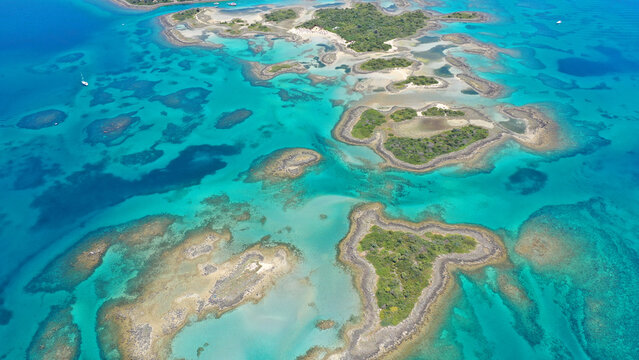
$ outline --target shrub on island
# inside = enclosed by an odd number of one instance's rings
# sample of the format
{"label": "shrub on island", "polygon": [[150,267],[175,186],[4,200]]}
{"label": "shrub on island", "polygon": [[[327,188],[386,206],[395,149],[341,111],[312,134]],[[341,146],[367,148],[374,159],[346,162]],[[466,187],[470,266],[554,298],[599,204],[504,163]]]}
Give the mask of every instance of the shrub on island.
{"label": "shrub on island", "polygon": [[417,111],[411,108],[404,108],[393,112],[390,116],[390,118],[394,120],[395,122],[399,122],[412,119],[417,116]]}
{"label": "shrub on island", "polygon": [[190,9],[178,12],[172,15],[173,19],[177,21],[185,21],[185,20],[193,18],[196,14],[200,12],[202,10],[199,8],[192,8],[194,9]]}
{"label": "shrub on island", "polygon": [[473,19],[477,17],[477,14],[473,12],[454,12],[444,16],[444,18],[451,19],[460,19],[464,20]]}
{"label": "shrub on island", "polygon": [[434,106],[435,107],[431,107],[426,110],[422,112],[422,116],[452,116],[450,117],[459,116],[463,116],[465,115],[464,111],[447,109]]}
{"label": "shrub on island", "polygon": [[416,165],[425,163],[441,155],[461,150],[470,144],[477,141],[488,137],[488,130],[483,128],[471,125],[446,131],[437,135],[427,138],[388,137],[383,146],[394,155],[398,159],[405,162]]}
{"label": "shrub on island", "polygon": [[419,86],[427,86],[434,85],[439,83],[435,78],[427,76],[420,75],[418,76],[410,76],[405,80],[398,82],[394,84],[396,87],[402,88],[409,84],[413,84]]}
{"label": "shrub on island", "polygon": [[373,109],[369,109],[364,111],[360,117],[360,120],[354,125],[351,133],[354,138],[364,139],[370,137],[376,127],[384,123],[386,119],[384,115],[378,111]]}
{"label": "shrub on island", "polygon": [[376,71],[386,69],[398,68],[402,68],[410,66],[413,64],[413,61],[403,58],[375,58],[377,59],[372,59],[365,62],[360,65],[360,69],[367,71]]}
{"label": "shrub on island", "polygon": [[264,15],[265,20],[273,22],[279,22],[287,20],[296,18],[297,14],[294,10],[290,9],[278,9],[280,10],[275,10],[271,12]]}
{"label": "shrub on island", "polygon": [[376,51],[386,51],[392,47],[384,42],[394,39],[406,37],[415,34],[416,31],[425,26],[426,17],[422,11],[405,12],[399,15],[387,15],[378,10],[373,4],[368,3],[364,4],[359,3],[352,8],[337,8],[317,10],[313,19],[302,24],[301,27],[311,29],[317,26],[325,30],[335,33],[351,44],[347,46],[357,52]]}
{"label": "shrub on island", "polygon": [[474,249],[476,241],[470,237],[456,234],[446,235],[427,233],[423,236],[399,231],[384,230],[377,226],[373,226],[370,232],[362,240],[359,245],[359,250],[366,253],[365,257],[373,266],[378,277],[376,295],[382,326],[396,325],[408,317],[416,303],[423,289],[428,286],[434,261],[439,255],[455,253],[467,253]]}

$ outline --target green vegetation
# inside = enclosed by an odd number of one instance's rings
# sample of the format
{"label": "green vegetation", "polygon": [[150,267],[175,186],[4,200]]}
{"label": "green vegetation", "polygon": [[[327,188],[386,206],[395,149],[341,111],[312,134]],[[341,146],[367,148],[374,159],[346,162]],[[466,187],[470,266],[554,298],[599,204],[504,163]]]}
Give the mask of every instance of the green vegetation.
{"label": "green vegetation", "polygon": [[350,43],[349,47],[357,52],[376,51],[386,51],[392,47],[384,42],[413,35],[416,31],[425,26],[426,17],[422,11],[407,12],[397,16],[385,15],[372,4],[368,3],[364,4],[359,3],[352,8],[344,9],[320,9],[315,14],[315,18],[302,24],[301,27],[311,29],[317,26],[328,31],[335,33]]}
{"label": "green vegetation", "polygon": [[297,14],[294,10],[290,9],[278,9],[264,15],[264,16],[267,21],[275,22],[279,22],[287,20],[296,18]]}
{"label": "green vegetation", "polygon": [[489,130],[472,125],[468,125],[460,128],[449,130],[429,138],[423,138],[389,137],[384,144],[385,148],[393,153],[396,158],[411,164],[424,164],[438,156],[456,151],[461,149],[476,141],[486,138]]}
{"label": "green vegetation", "polygon": [[400,82],[395,83],[394,85],[399,88],[402,88],[411,83],[415,85],[422,86],[426,86],[438,84],[438,82],[435,78],[427,76],[420,75],[418,76],[409,76],[407,79]]}
{"label": "green vegetation", "polygon": [[178,12],[172,15],[173,19],[177,21],[185,21],[185,20],[193,18],[195,15],[201,11],[200,8],[192,8],[194,9],[190,9]]}
{"label": "green vegetation", "polygon": [[268,71],[272,73],[275,73],[285,69],[291,68],[294,66],[291,64],[286,63],[282,64],[276,64],[270,67]]}
{"label": "green vegetation", "polygon": [[256,31],[266,32],[270,31],[270,28],[262,23],[257,22],[249,25],[248,26],[249,29]]}
{"label": "green vegetation", "polygon": [[372,59],[365,62],[360,65],[360,69],[368,71],[376,71],[386,69],[407,67],[413,64],[413,61],[403,58],[390,58],[386,59],[382,58],[375,58],[377,59]]}
{"label": "green vegetation", "polygon": [[375,128],[379,125],[383,124],[386,120],[384,115],[378,111],[373,109],[368,109],[362,113],[359,121],[354,125],[351,133],[353,137],[361,139],[367,138],[371,136]]}
{"label": "green vegetation", "polygon": [[453,19],[464,19],[464,20],[476,18],[477,14],[473,12],[454,12],[444,16],[444,18]]}
{"label": "green vegetation", "polygon": [[426,110],[422,112],[422,116],[449,116],[453,117],[458,116],[463,116],[466,114],[462,111],[458,110],[444,109],[434,106],[435,107],[431,107]]}
{"label": "green vegetation", "polygon": [[406,108],[395,111],[390,116],[394,121],[399,122],[406,120],[409,120],[417,116],[417,111],[411,108]]}
{"label": "green vegetation", "polygon": [[460,235],[441,235],[428,233],[423,237],[403,232],[383,230],[375,225],[359,244],[359,250],[367,253],[365,257],[373,265],[378,276],[377,290],[376,294],[378,306],[381,310],[380,314],[382,326],[396,325],[409,316],[423,289],[429,284],[433,264],[438,255],[453,253],[466,253],[472,250],[476,244],[475,240],[469,237]]}

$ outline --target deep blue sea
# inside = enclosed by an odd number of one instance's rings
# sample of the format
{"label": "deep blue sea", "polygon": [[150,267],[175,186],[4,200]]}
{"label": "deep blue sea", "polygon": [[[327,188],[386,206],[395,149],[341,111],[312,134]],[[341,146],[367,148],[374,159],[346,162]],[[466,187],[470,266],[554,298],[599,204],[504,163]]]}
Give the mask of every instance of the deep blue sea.
{"label": "deep blue sea", "polygon": [[[157,214],[181,215],[184,226],[198,226],[208,196],[226,194],[232,203],[249,203],[254,216],[233,239],[237,250],[266,236],[299,248],[304,260],[258,304],[247,304],[217,319],[196,322],[182,330],[172,345],[174,358],[196,359],[196,348],[207,342],[200,359],[293,359],[314,346],[340,346],[339,327],[360,312],[360,302],[349,273],[336,263],[336,245],[348,231],[348,213],[357,203],[382,201],[390,215],[417,221],[427,218],[485,226],[501,235],[508,250],[508,264],[455,275],[456,286],[427,332],[403,357],[410,359],[610,359],[634,359],[639,352],[639,185],[639,3],[635,0],[528,1],[484,0],[438,2],[431,8],[439,11],[476,10],[494,14],[495,22],[484,24],[447,24],[430,35],[463,32],[516,53],[493,60],[460,52],[480,75],[507,86],[509,95],[495,100],[459,94],[459,103],[537,105],[559,122],[564,149],[536,154],[511,142],[491,153],[481,168],[471,170],[449,167],[425,175],[379,169],[380,158],[368,149],[341,144],[330,135],[344,109],[361,95],[348,91],[347,80],[313,85],[305,75],[285,74],[265,84],[252,84],[243,71],[244,60],[272,62],[312,57],[321,46],[314,43],[297,46],[279,39],[269,51],[255,55],[244,40],[226,40],[222,49],[175,48],[162,38],[156,16],[188,7],[170,6],[147,12],[121,9],[104,0],[4,0],[0,34],[0,235],[0,358],[24,359],[40,325],[57,307],[69,305],[80,332],[79,359],[100,359],[96,317],[104,301],[122,296],[124,284],[145,265],[128,263],[121,253],[109,252],[95,273],[73,288],[54,292],[30,291],[24,287],[52,261],[94,230]],[[242,178],[255,160],[284,147],[314,148],[325,157],[319,167],[297,180],[280,186],[246,182]],[[244,108],[254,112],[247,120],[227,130],[214,127],[221,114]],[[39,128],[30,115],[45,111],[56,118],[57,125]],[[323,332],[314,327],[319,319],[334,319],[339,326]],[[123,129],[104,135],[102,125],[114,122]],[[537,237],[547,239],[544,247],[525,248]],[[248,0],[239,2],[241,8],[268,2]],[[336,99],[345,100],[344,106],[333,106]],[[81,75],[91,84],[80,86]]]}

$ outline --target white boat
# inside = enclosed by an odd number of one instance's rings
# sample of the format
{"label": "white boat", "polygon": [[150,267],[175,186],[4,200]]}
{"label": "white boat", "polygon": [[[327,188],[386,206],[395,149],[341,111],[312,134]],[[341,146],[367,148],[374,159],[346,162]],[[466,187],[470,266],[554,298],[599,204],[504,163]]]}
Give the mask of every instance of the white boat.
{"label": "white boat", "polygon": [[563,21],[559,20],[555,23],[557,24],[561,24],[562,22]]}
{"label": "white boat", "polygon": [[87,81],[86,82],[83,76],[83,74],[81,74],[81,83],[83,86],[87,86],[90,84]]}
{"label": "white boat", "polygon": [[235,6],[238,5],[234,2],[231,2],[230,1],[229,6]]}

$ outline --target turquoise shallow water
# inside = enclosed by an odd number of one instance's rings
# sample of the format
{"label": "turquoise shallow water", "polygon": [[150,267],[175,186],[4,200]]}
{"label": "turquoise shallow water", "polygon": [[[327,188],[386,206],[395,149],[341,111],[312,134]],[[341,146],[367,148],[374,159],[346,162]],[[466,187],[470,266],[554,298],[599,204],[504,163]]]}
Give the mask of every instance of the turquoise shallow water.
{"label": "turquoise shallow water", "polygon": [[[52,259],[93,229],[163,212],[184,216],[185,227],[197,225],[204,197],[226,193],[233,203],[248,202],[254,211],[269,218],[263,226],[253,221],[235,237],[236,250],[270,233],[273,240],[295,244],[305,260],[260,303],[246,305],[220,318],[193,324],[180,333],[172,346],[176,357],[195,358],[196,348],[206,343],[205,358],[266,359],[294,358],[315,345],[340,345],[337,329],[321,332],[313,326],[318,319],[332,318],[340,325],[359,312],[359,301],[348,274],[335,263],[335,246],[348,230],[347,214],[359,202],[382,201],[391,215],[417,220],[432,216],[449,222],[481,224],[502,234],[513,265],[458,275],[459,284],[441,322],[433,325],[434,335],[418,343],[408,358],[631,358],[639,350],[637,318],[633,313],[639,293],[638,271],[638,142],[639,109],[636,104],[639,46],[636,24],[639,10],[633,1],[606,2],[594,0],[571,2],[446,1],[434,9],[442,11],[477,9],[496,15],[498,21],[490,24],[449,24],[435,34],[461,31],[520,53],[517,57],[503,56],[494,62],[462,53],[483,76],[507,85],[513,92],[498,101],[475,99],[479,103],[540,104],[554,115],[571,147],[552,154],[533,154],[511,144],[492,154],[485,168],[469,172],[450,167],[424,176],[369,168],[380,159],[369,150],[339,144],[329,134],[343,109],[332,106],[330,99],[357,100],[340,83],[313,85],[304,76],[284,75],[265,86],[254,86],[243,76],[241,60],[277,62],[309,51],[309,63],[318,45],[294,46],[281,41],[262,55],[252,55],[244,41],[228,41],[224,50],[175,49],[161,39],[155,17],[183,6],[146,13],[119,9],[103,2],[33,0],[2,4],[9,16],[0,25],[0,73],[3,85],[0,89],[0,192],[0,235],[4,243],[0,264],[2,283],[0,319],[0,356],[23,358],[32,337],[52,306],[74,299],[72,313],[82,335],[81,358],[91,359],[100,357],[95,331],[97,311],[106,299],[120,296],[137,269],[111,252],[95,274],[69,293],[26,293],[23,287]],[[242,175],[254,160],[282,147],[301,146],[315,149],[326,157],[318,168],[287,187],[242,182]],[[520,229],[525,223],[554,229],[574,255],[558,263],[540,267],[515,251]],[[55,108],[69,115],[57,126],[34,130],[16,126],[24,115]],[[105,138],[90,130],[92,125],[121,115],[131,125],[117,137]],[[254,112],[246,121],[230,129],[214,128],[220,114],[244,107]],[[500,276],[515,280],[530,301],[524,304],[513,302],[498,285]],[[77,86],[81,72],[92,85],[87,88]]]}

